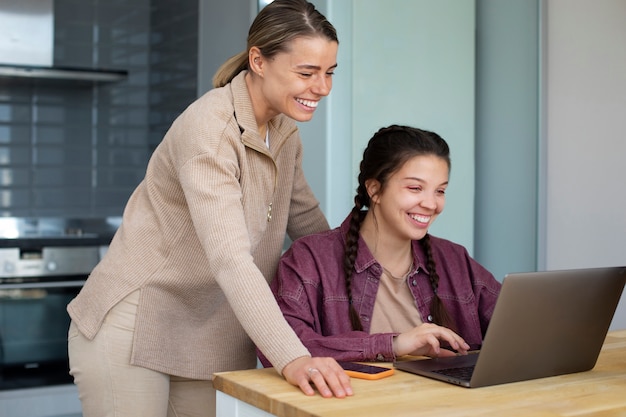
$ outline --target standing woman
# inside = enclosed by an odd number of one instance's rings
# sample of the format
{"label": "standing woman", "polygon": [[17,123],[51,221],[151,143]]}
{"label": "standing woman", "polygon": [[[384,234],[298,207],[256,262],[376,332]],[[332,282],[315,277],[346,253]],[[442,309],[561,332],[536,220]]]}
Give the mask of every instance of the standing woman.
{"label": "standing woman", "polygon": [[310,121],[320,100],[330,93],[339,42],[334,27],[306,0],[276,0],[259,13],[249,29],[247,50],[227,61],[214,76],[215,88],[194,102],[176,119],[149,161],[145,177],[128,201],[121,224],[104,258],[91,274],[80,294],[67,306],[72,320],[69,331],[70,370],[78,387],[85,417],[114,416],[214,416],[215,394],[211,380],[214,372],[251,368],[256,366],[255,343],[288,382],[300,387],[305,394],[314,395],[312,383],[324,397],[343,397],[352,393],[348,377],[332,358],[313,358],[284,319],[267,284],[274,275],[286,232],[292,239],[328,229],[328,224],[302,173],[302,145],[295,121]]}

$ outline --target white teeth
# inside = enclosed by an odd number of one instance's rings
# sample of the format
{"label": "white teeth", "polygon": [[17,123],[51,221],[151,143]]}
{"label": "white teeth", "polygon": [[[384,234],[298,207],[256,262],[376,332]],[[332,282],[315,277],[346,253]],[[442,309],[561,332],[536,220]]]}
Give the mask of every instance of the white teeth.
{"label": "white teeth", "polygon": [[307,100],[296,98],[296,101],[308,107],[316,108],[318,105],[318,101]]}
{"label": "white teeth", "polygon": [[410,217],[417,221],[422,223],[426,223],[430,220],[430,216],[419,216],[411,215]]}

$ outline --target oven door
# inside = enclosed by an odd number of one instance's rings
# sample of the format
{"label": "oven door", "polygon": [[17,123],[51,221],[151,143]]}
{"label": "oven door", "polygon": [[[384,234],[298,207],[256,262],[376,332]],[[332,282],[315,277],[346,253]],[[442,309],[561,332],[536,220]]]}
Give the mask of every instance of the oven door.
{"label": "oven door", "polygon": [[0,390],[37,387],[71,383],[72,379],[69,373],[67,346],[67,335],[70,319],[66,311],[66,306],[79,292],[85,281],[85,276],[57,277],[53,280],[49,278],[20,283],[16,282],[0,284]]}

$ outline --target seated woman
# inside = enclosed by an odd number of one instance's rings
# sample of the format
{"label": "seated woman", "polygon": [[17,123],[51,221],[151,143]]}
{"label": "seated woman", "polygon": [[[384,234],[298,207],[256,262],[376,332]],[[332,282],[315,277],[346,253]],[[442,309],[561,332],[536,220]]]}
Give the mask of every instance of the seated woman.
{"label": "seated woman", "polygon": [[[448,356],[466,352],[480,346],[490,320],[501,285],[488,271],[474,260],[463,246],[429,234],[428,229],[443,210],[450,169],[449,149],[447,143],[435,133],[410,127],[393,125],[379,130],[369,141],[361,162],[354,208],[341,226],[333,230],[297,239],[283,256],[271,287],[287,320],[313,356],[330,356],[342,361],[391,361],[404,355]],[[268,362],[260,354],[261,362],[267,366]]]}

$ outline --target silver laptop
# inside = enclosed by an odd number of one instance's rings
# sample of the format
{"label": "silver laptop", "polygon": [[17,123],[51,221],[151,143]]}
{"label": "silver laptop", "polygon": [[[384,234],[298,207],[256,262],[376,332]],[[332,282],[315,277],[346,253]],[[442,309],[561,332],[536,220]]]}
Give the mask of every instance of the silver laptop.
{"label": "silver laptop", "polygon": [[591,370],[595,365],[626,282],[626,267],[601,268],[507,274],[505,278],[480,352],[454,357],[404,361],[400,360],[394,363],[396,369],[471,388],[494,385]]}

